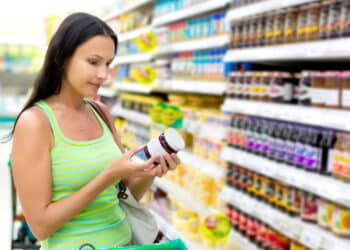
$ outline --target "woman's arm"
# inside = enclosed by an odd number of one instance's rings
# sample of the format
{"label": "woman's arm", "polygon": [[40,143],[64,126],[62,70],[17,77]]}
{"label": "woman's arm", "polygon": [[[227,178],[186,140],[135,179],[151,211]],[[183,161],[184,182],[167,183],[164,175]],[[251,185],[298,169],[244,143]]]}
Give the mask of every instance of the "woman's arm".
{"label": "woman's arm", "polygon": [[53,140],[49,123],[43,113],[36,108],[31,108],[23,113],[19,119],[14,134],[12,152],[12,164],[13,176],[17,192],[21,202],[26,219],[35,235],[39,240],[43,240],[47,238],[84,209],[94,200],[94,198],[106,188],[114,183],[117,178],[123,178],[126,176],[155,176],[155,171],[150,170],[153,166],[152,162],[140,163],[137,164],[129,160],[134,152],[132,151],[119,158],[94,179],[79,190],[67,197],[55,202],[51,201],[52,186],[52,181],[50,169],[50,149],[53,144]]}

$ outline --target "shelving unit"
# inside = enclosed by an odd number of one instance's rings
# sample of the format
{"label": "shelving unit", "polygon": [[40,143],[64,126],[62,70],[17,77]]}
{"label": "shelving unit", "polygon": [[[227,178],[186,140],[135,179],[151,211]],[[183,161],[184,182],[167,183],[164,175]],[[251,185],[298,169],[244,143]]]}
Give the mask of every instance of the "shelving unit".
{"label": "shelving unit", "polygon": [[241,166],[263,175],[265,175],[296,187],[310,192],[317,195],[346,206],[350,206],[350,184],[335,179],[330,177],[322,176],[318,174],[305,171],[301,169],[298,169],[288,165],[280,163],[237,149],[226,147],[222,154],[222,158],[227,161],[238,164]]}
{"label": "shelving unit", "polygon": [[215,164],[201,158],[195,155],[188,151],[185,150],[178,153],[178,157],[180,158],[181,162],[185,164],[186,166],[195,168],[208,175],[216,179],[219,179],[224,177],[226,172],[225,169],[221,168]]}
{"label": "shelving unit", "polygon": [[121,33],[118,36],[118,42],[122,42],[137,38],[139,36],[146,33],[151,31],[152,30],[152,26],[147,26],[129,32]]}
{"label": "shelving unit", "polygon": [[350,241],[333,235],[331,232],[324,230],[317,226],[309,224],[300,220],[289,216],[272,207],[265,204],[247,195],[229,187],[225,187],[222,191],[220,195],[222,199],[238,208],[242,211],[252,215],[290,238],[300,242],[312,249],[341,250],[345,250],[349,249]]}
{"label": "shelving unit", "polygon": [[290,7],[302,4],[309,3],[317,1],[318,0],[282,0],[284,1],[278,0],[267,0],[255,3],[245,6],[233,9],[230,10],[227,15],[227,21],[231,22],[255,15],[274,10]]}
{"label": "shelving unit", "polygon": [[187,240],[185,236],[184,236],[172,225],[156,212],[152,210],[150,210],[153,215],[155,218],[159,227],[159,230],[169,239],[176,239],[180,238],[182,239],[189,250],[198,250],[202,249],[200,243]]}
{"label": "shelving unit", "polygon": [[158,26],[167,24],[173,22],[177,21],[194,16],[225,7],[232,0],[209,0],[202,3],[197,4],[171,13],[165,14],[159,17],[156,17],[153,21],[153,25]]}
{"label": "shelving unit", "polygon": [[325,40],[321,41],[303,42],[292,44],[288,44],[268,46],[253,48],[233,49],[228,51],[224,57],[224,61],[229,62],[237,62],[248,61],[252,62],[271,61],[288,61],[295,60],[299,61],[318,60],[329,60],[350,59],[350,50],[348,45],[350,41],[350,38],[343,38],[341,39]]}
{"label": "shelving unit", "polygon": [[138,54],[122,55],[117,55],[111,64],[110,67],[115,67],[116,65],[134,63],[143,62],[147,62],[151,60],[154,56],[154,54],[152,53],[136,53]]}
{"label": "shelving unit", "polygon": [[146,93],[150,93],[153,91],[153,87],[152,86],[144,85],[140,84],[135,82],[136,83],[116,83],[114,84],[114,88],[119,92],[126,92],[141,93],[145,94]]}
{"label": "shelving unit", "polygon": [[107,97],[112,98],[112,97],[116,96],[116,93],[113,89],[105,87],[101,87],[98,92],[98,95]]}
{"label": "shelving unit", "polygon": [[129,110],[125,109],[120,106],[116,105],[118,106],[114,106],[111,110],[111,114],[116,117],[121,117],[123,118],[145,126],[149,126],[151,124],[151,120],[149,116],[145,114],[131,110]]}
{"label": "shelving unit", "polygon": [[201,216],[205,216],[209,215],[214,211],[213,208],[209,208],[203,204],[194,197],[191,197],[186,190],[184,190],[181,188],[165,179],[161,178],[156,178],[154,182],[155,186],[161,189],[168,194],[174,197],[179,201],[180,201],[184,204],[191,210],[195,212]]}
{"label": "shelving unit", "polygon": [[193,121],[186,119],[184,119],[182,129],[192,134],[196,134],[203,138],[207,139],[211,141],[218,142],[223,141],[226,137],[228,132],[225,128],[213,125],[205,124],[201,124],[201,123],[197,121]]}
{"label": "shelving unit", "polygon": [[159,80],[157,88],[164,91],[189,92],[188,93],[208,94],[215,95],[222,95],[224,92],[226,87],[226,83],[224,82],[219,82],[201,81],[197,81],[175,80],[163,80],[161,81]]}
{"label": "shelving unit", "polygon": [[108,20],[114,17],[116,17],[120,15],[133,10],[149,3],[153,2],[153,0],[134,0],[133,3],[129,5],[124,7],[121,9],[117,9],[109,14],[109,15],[104,18],[104,20]]}
{"label": "shelving unit", "polygon": [[222,111],[232,113],[238,113],[255,116],[260,116],[280,120],[295,122],[312,125],[344,130],[350,130],[350,121],[344,118],[350,115],[350,111],[337,110],[322,108],[308,107],[295,105],[279,104],[259,102],[247,100],[226,99],[222,107]]}
{"label": "shelving unit", "polygon": [[172,43],[165,45],[158,46],[156,53],[158,55],[169,54],[173,53],[190,51],[210,49],[221,48],[225,46],[229,43],[230,38],[228,34],[223,34],[223,35],[191,40],[182,42]]}

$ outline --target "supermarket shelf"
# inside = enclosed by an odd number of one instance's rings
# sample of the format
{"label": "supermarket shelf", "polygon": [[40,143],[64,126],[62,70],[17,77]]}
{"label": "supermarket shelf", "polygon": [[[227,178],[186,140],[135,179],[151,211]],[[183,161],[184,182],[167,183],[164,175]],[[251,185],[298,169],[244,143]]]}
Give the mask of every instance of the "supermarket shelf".
{"label": "supermarket shelf", "polygon": [[216,142],[220,142],[227,138],[227,136],[228,130],[221,126],[212,125],[208,124],[201,124],[201,123],[197,121],[193,121],[186,119],[184,119],[182,129],[192,134],[195,134],[203,138]]}
{"label": "supermarket shelf", "polygon": [[101,87],[98,92],[98,95],[111,98],[115,96],[116,96],[116,94],[115,90],[111,89],[112,88]]}
{"label": "supermarket shelf", "polygon": [[222,95],[223,94],[225,90],[226,84],[225,82],[219,82],[199,81],[195,81],[175,80],[166,80],[162,81],[159,81],[159,89],[169,91],[186,92],[204,94],[218,95]]}
{"label": "supermarket shelf", "polygon": [[318,1],[316,0],[282,0],[284,1],[278,0],[266,0],[260,2],[237,8],[231,9],[228,13],[226,19],[226,20],[230,21],[234,21],[243,18],[274,10],[285,8],[298,5]]}
{"label": "supermarket shelf", "polygon": [[209,0],[202,3],[193,5],[193,6],[167,14],[165,14],[161,16],[154,19],[153,24],[158,26],[166,24],[177,21],[183,19],[191,17],[211,11],[225,7],[232,0]]}
{"label": "supermarket shelf", "polygon": [[292,239],[300,242],[312,249],[341,250],[349,249],[350,241],[340,238],[325,230],[317,226],[306,223],[297,218],[293,218],[268,205],[257,200],[241,192],[226,186],[219,195],[222,199],[243,211],[254,216]]}
{"label": "supermarket shelf", "polygon": [[130,11],[147,4],[153,2],[153,0],[135,0],[137,1],[133,1],[133,3],[129,5],[122,8],[123,9],[115,8],[117,9],[104,18],[104,20],[108,20],[114,17],[116,17],[120,15]]}
{"label": "supermarket shelf", "polygon": [[259,248],[246,238],[241,235],[233,230],[231,230],[230,237],[231,244],[234,244],[235,250],[259,250]]}
{"label": "supermarket shelf", "polygon": [[346,59],[350,58],[350,50],[348,45],[350,42],[350,38],[341,38],[341,39],[307,42],[303,42],[292,44],[277,45],[254,48],[236,49],[229,50],[224,57],[224,61],[238,62],[243,61],[286,61],[295,60],[299,61],[316,60],[333,60]]}
{"label": "supermarket shelf", "polygon": [[123,118],[139,124],[141,124],[145,126],[149,126],[151,123],[151,119],[148,115],[138,112],[131,110],[129,110],[125,109],[118,105],[117,105],[112,108],[111,113],[114,116],[122,117]]}
{"label": "supermarket shelf", "polygon": [[141,62],[145,62],[149,61],[153,58],[154,54],[152,53],[136,53],[138,54],[122,55],[117,55],[111,64],[110,67],[113,67],[117,65],[123,64],[136,63]]}
{"label": "supermarket shelf", "polygon": [[269,103],[265,103],[253,101],[238,100],[230,99],[226,99],[221,109],[225,112],[235,112],[248,115],[261,116],[269,118],[301,123],[306,124],[325,127],[343,130],[350,130],[350,121],[344,118],[350,115],[349,111],[322,108],[306,107],[294,105],[281,104]]}
{"label": "supermarket shelf", "polygon": [[159,46],[158,47],[156,53],[158,55],[175,53],[180,52],[199,50],[211,49],[216,48],[220,48],[226,46],[229,42],[230,38],[228,34],[224,34],[219,36],[209,37],[201,39],[197,39],[181,42]]}
{"label": "supermarket shelf", "polygon": [[204,205],[193,197],[185,190],[172,183],[165,179],[157,177],[154,182],[154,185],[161,189],[168,194],[173,196],[179,201],[185,204],[187,206],[186,207],[202,216],[206,216],[212,213],[212,209],[211,209]]}
{"label": "supermarket shelf", "polygon": [[122,42],[133,39],[139,36],[152,30],[152,28],[151,26],[147,26],[129,32],[121,33],[118,36],[118,42]]}
{"label": "supermarket shelf", "polygon": [[178,152],[178,156],[182,163],[183,163],[189,167],[192,167],[199,170],[207,175],[212,177],[215,179],[219,179],[224,177],[225,175],[225,170],[221,167],[215,164],[201,158],[186,150]]}
{"label": "supermarket shelf", "polygon": [[258,173],[265,175],[301,189],[308,191],[317,195],[346,206],[350,207],[350,184],[328,177],[298,169],[282,163],[275,162],[271,160],[237,149],[226,147],[222,154],[222,158],[228,162],[232,162]]}
{"label": "supermarket shelf", "polygon": [[155,218],[159,227],[160,231],[169,239],[171,240],[180,238],[181,239],[182,239],[189,250],[199,250],[203,249],[200,243],[195,242],[187,240],[172,224],[168,222],[161,216],[156,212],[151,209],[150,210],[150,211]]}
{"label": "supermarket shelf", "polygon": [[144,93],[151,93],[153,89],[153,87],[152,86],[140,84],[135,82],[129,83],[121,83],[119,82],[114,84],[114,87],[117,91],[122,92],[127,92]]}

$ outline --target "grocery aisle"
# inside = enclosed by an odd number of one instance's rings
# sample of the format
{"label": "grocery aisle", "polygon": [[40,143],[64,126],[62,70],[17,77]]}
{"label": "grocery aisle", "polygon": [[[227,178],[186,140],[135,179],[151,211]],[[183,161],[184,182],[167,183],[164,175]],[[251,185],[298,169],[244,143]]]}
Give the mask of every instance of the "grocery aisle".
{"label": "grocery aisle", "polygon": [[[111,8],[109,14],[102,16],[118,35],[118,52],[111,66],[111,77],[99,91],[99,96],[109,107],[124,146],[129,149],[147,143],[169,128],[176,129],[185,141],[186,148],[178,153],[181,163],[177,168],[161,178],[157,178],[142,202],[151,211],[164,235],[163,240],[182,238],[189,250],[346,250],[350,249],[350,123],[347,118],[350,113],[350,48],[350,0],[290,0],[286,1],[268,0],[120,0],[118,8]],[[140,156],[142,161],[148,158],[145,154]]]}

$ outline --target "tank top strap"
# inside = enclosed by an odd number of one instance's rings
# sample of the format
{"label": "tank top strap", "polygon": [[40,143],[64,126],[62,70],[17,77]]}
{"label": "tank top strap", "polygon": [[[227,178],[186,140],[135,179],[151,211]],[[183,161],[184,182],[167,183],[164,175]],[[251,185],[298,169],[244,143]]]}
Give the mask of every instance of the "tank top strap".
{"label": "tank top strap", "polygon": [[43,111],[47,118],[49,122],[53,133],[55,138],[55,142],[56,144],[58,138],[62,138],[59,126],[57,120],[53,111],[50,107],[45,101],[42,100],[35,103],[35,105],[41,109]]}

